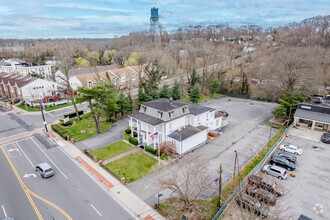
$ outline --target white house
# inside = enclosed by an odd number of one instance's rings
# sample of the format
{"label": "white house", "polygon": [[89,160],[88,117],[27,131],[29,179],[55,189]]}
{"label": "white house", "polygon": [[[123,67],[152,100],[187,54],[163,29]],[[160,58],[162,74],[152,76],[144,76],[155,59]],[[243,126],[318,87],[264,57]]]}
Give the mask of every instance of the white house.
{"label": "white house", "polygon": [[[220,130],[222,125],[222,116],[212,108],[207,107],[196,104],[170,100],[170,99],[161,98],[159,99],[143,103],[140,108],[139,112],[129,115],[129,125],[132,129],[132,136],[135,129],[136,129],[138,141],[140,145],[146,145],[155,149],[157,149],[157,145],[165,141],[171,141],[176,148],[176,152],[181,155],[191,151],[206,143],[209,130]],[[150,136],[157,132],[158,134],[158,138],[151,138]]]}
{"label": "white house", "polygon": [[31,101],[39,99],[48,96],[54,96],[57,92],[57,83],[49,81],[34,77],[22,76],[16,74],[0,73],[0,95],[4,98],[9,98],[7,99],[16,98],[21,98],[26,101]]}

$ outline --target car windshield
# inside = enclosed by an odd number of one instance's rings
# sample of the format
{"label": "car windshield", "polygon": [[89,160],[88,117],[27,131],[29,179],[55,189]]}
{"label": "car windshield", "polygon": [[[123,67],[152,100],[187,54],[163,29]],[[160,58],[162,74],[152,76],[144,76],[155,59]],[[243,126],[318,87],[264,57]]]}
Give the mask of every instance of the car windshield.
{"label": "car windshield", "polygon": [[50,172],[52,171],[51,167],[50,169],[45,170],[45,173]]}
{"label": "car windshield", "polygon": [[256,202],[255,205],[256,208],[260,208],[261,206],[260,202]]}

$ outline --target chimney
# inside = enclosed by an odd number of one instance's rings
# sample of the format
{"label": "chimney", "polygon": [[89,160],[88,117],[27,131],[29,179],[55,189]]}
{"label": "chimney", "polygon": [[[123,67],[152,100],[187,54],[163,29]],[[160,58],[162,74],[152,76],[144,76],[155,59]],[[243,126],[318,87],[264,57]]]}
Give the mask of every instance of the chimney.
{"label": "chimney", "polygon": [[170,97],[169,102],[172,103],[173,103],[173,99],[174,98]]}

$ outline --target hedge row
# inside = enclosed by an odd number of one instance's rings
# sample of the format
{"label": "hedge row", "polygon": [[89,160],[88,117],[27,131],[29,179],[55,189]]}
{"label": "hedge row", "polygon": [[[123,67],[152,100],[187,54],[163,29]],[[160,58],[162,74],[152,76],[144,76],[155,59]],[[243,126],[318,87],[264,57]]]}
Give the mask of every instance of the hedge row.
{"label": "hedge row", "polygon": [[131,128],[129,126],[125,131],[126,134],[131,134]]}
{"label": "hedge row", "polygon": [[51,127],[54,131],[58,133],[60,136],[66,140],[67,136],[69,136],[69,133],[62,128],[58,125],[56,124],[52,124]]}
{"label": "hedge row", "polygon": [[138,140],[130,136],[129,139],[129,141],[131,144],[138,145]]}
{"label": "hedge row", "polygon": [[148,146],[145,146],[145,150],[155,155],[157,155],[157,148],[156,150]]}
{"label": "hedge row", "polygon": [[[64,117],[65,119],[67,117],[72,118],[77,116],[76,112],[72,112],[74,113],[65,114]],[[84,113],[83,109],[82,111],[79,111],[78,113],[79,115],[83,115]]]}

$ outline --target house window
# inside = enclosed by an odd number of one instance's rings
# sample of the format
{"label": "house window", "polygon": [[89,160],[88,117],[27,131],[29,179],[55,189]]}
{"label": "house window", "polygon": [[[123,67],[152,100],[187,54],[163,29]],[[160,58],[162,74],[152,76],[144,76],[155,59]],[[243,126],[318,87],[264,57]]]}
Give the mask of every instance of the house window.
{"label": "house window", "polygon": [[91,88],[93,86],[93,82],[91,81],[89,81],[88,84],[88,88]]}
{"label": "house window", "polygon": [[125,82],[126,80],[126,76],[123,74],[121,77],[121,82]]}
{"label": "house window", "polygon": [[112,80],[111,80],[114,85],[116,85],[116,78],[112,78]]}
{"label": "house window", "polygon": [[197,122],[201,121],[200,120],[200,116],[197,117]]}
{"label": "house window", "polygon": [[185,108],[182,108],[183,114],[185,114]]}
{"label": "house window", "polygon": [[169,131],[172,132],[172,123],[169,123]]}
{"label": "house window", "polygon": [[162,119],[163,113],[164,112],[158,112],[158,118]]}
{"label": "house window", "polygon": [[135,81],[136,79],[136,74],[133,74],[132,77],[132,81]]}
{"label": "house window", "polygon": [[209,117],[209,113],[207,113],[206,115],[206,119],[207,121]]}
{"label": "house window", "polygon": [[147,107],[143,106],[143,110],[145,114]]}
{"label": "house window", "polygon": [[216,120],[216,124],[218,125],[219,124],[219,120],[220,119]]}
{"label": "house window", "polygon": [[173,112],[170,112],[169,114],[169,118],[172,119],[173,117]]}

